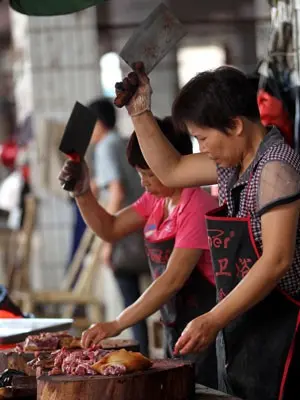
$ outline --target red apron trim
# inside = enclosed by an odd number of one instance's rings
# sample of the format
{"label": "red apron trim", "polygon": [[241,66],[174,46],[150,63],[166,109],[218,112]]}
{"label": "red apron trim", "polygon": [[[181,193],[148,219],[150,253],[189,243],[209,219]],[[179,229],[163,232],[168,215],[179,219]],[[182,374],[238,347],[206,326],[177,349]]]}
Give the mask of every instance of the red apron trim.
{"label": "red apron trim", "polygon": [[298,313],[297,321],[293,337],[285,364],[281,382],[279,395],[278,400],[283,400],[285,386],[290,366],[293,356],[295,346],[295,342],[296,336],[300,323],[300,310]]}
{"label": "red apron trim", "polygon": [[205,216],[206,219],[210,220],[227,221],[229,220],[239,222],[246,222],[248,221],[248,217],[215,217],[211,216],[207,213]]}
{"label": "red apron trim", "polygon": [[285,296],[287,300],[293,303],[299,307],[300,307],[300,301],[295,299],[279,288],[277,288],[277,289],[281,294]]}

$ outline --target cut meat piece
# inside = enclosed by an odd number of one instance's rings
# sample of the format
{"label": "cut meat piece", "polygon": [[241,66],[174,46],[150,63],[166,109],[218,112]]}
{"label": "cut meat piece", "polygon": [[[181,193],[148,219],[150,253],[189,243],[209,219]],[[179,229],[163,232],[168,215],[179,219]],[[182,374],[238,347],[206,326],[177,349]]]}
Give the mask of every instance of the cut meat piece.
{"label": "cut meat piece", "polygon": [[129,352],[124,349],[117,351],[110,351],[97,348],[74,350],[63,348],[50,353],[52,354],[41,353],[38,358],[37,358],[29,363],[35,368],[39,367],[50,370],[49,375],[56,375],[61,374],[83,376],[101,374],[107,376],[120,376],[132,372],[146,370],[152,366],[152,362],[140,353],[134,352]]}
{"label": "cut meat piece", "polygon": [[70,350],[64,348],[51,353],[51,358],[48,358],[47,362],[44,360],[37,360],[35,363],[36,366],[42,366],[46,368],[52,368],[50,375],[64,374],[69,375],[94,375],[98,372],[92,369],[92,365],[94,364],[110,352],[105,350],[99,349],[90,349]]}
{"label": "cut meat piece", "polygon": [[23,346],[24,352],[29,352],[42,351],[40,350],[47,351],[52,351],[57,349],[59,344],[59,337],[53,335],[49,333],[42,333],[44,334],[36,335],[31,335],[27,337],[25,341]]}
{"label": "cut meat piece", "polygon": [[63,373],[61,369],[58,367],[54,367],[49,373],[48,375],[61,375]]}
{"label": "cut meat piece", "polygon": [[24,352],[24,343],[18,343],[15,348],[15,350],[16,352],[21,354],[22,353]]}
{"label": "cut meat piece", "polygon": [[81,338],[78,338],[74,337],[69,346],[70,349],[77,348],[82,348],[81,345]]}
{"label": "cut meat piece", "polygon": [[15,351],[19,353],[26,352],[30,352],[53,351],[60,348],[64,347],[70,349],[81,348],[81,339],[72,336],[65,332],[59,333],[43,333],[39,335],[31,335],[27,337],[24,343],[18,343],[15,348]]}
{"label": "cut meat piece", "polygon": [[71,336],[70,334],[69,336],[67,336],[60,338],[59,343],[59,348],[63,348],[72,349],[81,348],[81,338]]}
{"label": "cut meat piece", "polygon": [[[111,351],[96,347],[88,349],[77,349],[63,347],[62,349],[58,349],[50,353],[48,352],[37,352],[35,359],[30,362],[30,366],[35,369],[48,370],[50,375],[64,374],[69,375],[77,375],[81,376],[86,375],[94,375],[98,373],[91,366],[95,364],[102,358],[111,353]],[[64,342],[70,346],[78,346],[78,338],[72,338],[73,342],[69,341]],[[65,336],[64,339],[70,339]]]}
{"label": "cut meat piece", "polygon": [[55,351],[54,360],[54,366],[60,368],[62,367],[62,364],[64,360],[69,354],[69,352],[65,349],[63,349],[56,352]]}
{"label": "cut meat piece", "polygon": [[59,339],[59,347],[62,348],[69,348],[71,344],[74,339],[72,336],[66,336],[68,337],[63,337]]}
{"label": "cut meat piece", "polygon": [[102,375],[107,376],[120,376],[126,374],[127,371],[125,366],[122,364],[105,364],[107,365],[102,368]]}
{"label": "cut meat piece", "polygon": [[41,367],[43,369],[51,369],[54,367],[55,355],[54,353],[40,353],[38,356],[29,362],[27,364],[33,368],[34,369],[38,369],[36,368]]}
{"label": "cut meat piece", "polygon": [[100,374],[107,375],[110,370],[109,366],[122,366],[126,369],[126,373],[140,371],[148,369],[151,367],[152,363],[148,358],[144,357],[141,353],[129,352],[122,348],[121,350],[113,352],[100,359],[98,362],[93,365],[92,364],[92,368]]}
{"label": "cut meat piece", "polygon": [[79,364],[76,368],[74,372],[74,375],[80,376],[91,375],[95,375],[97,374],[89,365],[85,364]]}

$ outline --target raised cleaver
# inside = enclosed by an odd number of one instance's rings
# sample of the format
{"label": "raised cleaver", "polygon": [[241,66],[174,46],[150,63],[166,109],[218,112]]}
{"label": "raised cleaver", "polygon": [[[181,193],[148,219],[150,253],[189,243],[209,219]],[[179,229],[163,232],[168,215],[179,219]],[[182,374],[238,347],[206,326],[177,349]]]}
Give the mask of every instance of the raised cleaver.
{"label": "raised cleaver", "polygon": [[59,150],[66,154],[73,162],[78,163],[78,176],[71,180],[65,181],[62,186],[65,191],[73,191],[80,174],[80,167],[79,163],[83,160],[92,136],[97,119],[96,115],[89,109],[78,102],[76,102],[73,109],[66,126],[64,132],[59,148]]}
{"label": "raised cleaver", "polygon": [[[178,42],[187,33],[184,27],[180,22],[172,13],[166,5],[161,3],[134,32],[120,53],[120,57],[132,68],[136,62],[143,62],[146,74],[149,74],[152,70],[166,55]],[[115,99],[114,104],[120,108],[127,104],[137,89],[137,87],[129,91],[124,90],[120,84],[116,84],[120,92]]]}

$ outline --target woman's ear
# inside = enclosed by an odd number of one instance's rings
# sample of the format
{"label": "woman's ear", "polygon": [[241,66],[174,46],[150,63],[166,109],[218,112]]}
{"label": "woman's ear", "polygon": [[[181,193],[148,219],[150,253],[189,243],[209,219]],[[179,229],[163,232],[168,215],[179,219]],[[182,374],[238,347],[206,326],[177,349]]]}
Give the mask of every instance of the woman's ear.
{"label": "woman's ear", "polygon": [[231,135],[234,136],[239,136],[243,133],[244,127],[244,123],[243,119],[239,117],[234,117],[236,118],[232,118],[232,127],[226,131]]}

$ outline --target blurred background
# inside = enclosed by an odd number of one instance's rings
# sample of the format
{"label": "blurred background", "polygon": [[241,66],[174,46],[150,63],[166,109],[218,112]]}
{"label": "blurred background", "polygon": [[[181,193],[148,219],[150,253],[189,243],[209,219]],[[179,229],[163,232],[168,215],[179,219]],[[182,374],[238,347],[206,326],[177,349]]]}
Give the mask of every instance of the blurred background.
{"label": "blurred background", "polygon": [[[12,298],[25,311],[40,316],[68,317],[74,315],[80,304],[87,305],[85,316],[80,310],[75,325],[81,330],[97,318],[112,319],[123,309],[122,300],[111,271],[101,267],[101,260],[98,256],[99,243],[90,232],[82,238],[80,251],[70,258],[74,229],[74,216],[69,196],[59,187],[57,176],[64,160],[58,149],[61,136],[75,101],[85,104],[100,96],[114,98],[114,84],[129,70],[117,55],[134,30],[160,2],[159,0],[111,0],[77,13],[54,17],[28,17],[12,10],[6,0],[0,2],[0,142],[1,146],[0,189],[1,244],[0,249],[0,283],[7,287]],[[180,88],[198,72],[230,63],[249,74],[255,73],[259,60],[268,59],[270,37],[279,14],[296,26],[296,6],[289,15],[282,2],[269,3],[265,0],[170,0],[165,2],[186,26],[188,34],[151,74],[151,82],[153,89],[153,111],[160,118],[170,114],[172,101]],[[160,350],[158,316],[149,319],[152,353]],[[128,137],[133,129],[124,109],[118,111],[118,131]],[[130,338],[131,331],[123,333]],[[145,277],[143,286],[149,281]]]}

